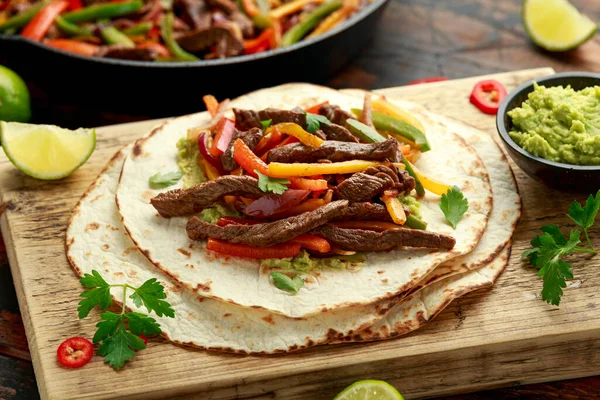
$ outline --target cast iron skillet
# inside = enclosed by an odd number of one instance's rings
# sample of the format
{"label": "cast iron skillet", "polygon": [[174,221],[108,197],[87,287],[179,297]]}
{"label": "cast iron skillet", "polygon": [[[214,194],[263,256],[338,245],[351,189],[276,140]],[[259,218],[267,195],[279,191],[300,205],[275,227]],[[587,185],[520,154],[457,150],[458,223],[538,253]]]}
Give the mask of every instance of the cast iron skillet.
{"label": "cast iron skillet", "polygon": [[226,97],[230,98],[261,88],[289,82],[301,81],[321,83],[338,70],[364,47],[370,38],[389,0],[375,0],[343,24],[324,34],[308,40],[302,40],[294,45],[262,53],[225,59],[170,63],[162,62],[144,62],[80,56],[24,39],[17,35],[0,35],[0,62],[14,69],[28,81],[33,82],[48,94],[51,101],[79,104],[97,108],[101,111],[139,113],[143,115],[162,116],[180,115],[203,109],[201,95],[212,93],[220,99]]}

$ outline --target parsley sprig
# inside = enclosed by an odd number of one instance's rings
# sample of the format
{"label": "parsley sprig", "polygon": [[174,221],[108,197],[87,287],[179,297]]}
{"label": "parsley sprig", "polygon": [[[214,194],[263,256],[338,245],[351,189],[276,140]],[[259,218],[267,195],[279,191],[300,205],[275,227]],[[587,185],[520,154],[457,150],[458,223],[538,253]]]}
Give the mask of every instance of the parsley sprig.
{"label": "parsley sprig", "polygon": [[457,224],[462,217],[469,208],[468,201],[464,196],[460,189],[456,186],[452,186],[446,193],[442,194],[440,202],[440,208],[444,214],[447,220],[454,229],[456,229]]}
{"label": "parsley sprig", "polygon": [[326,117],[322,115],[309,113],[305,113],[307,130],[309,133],[314,134],[320,127],[322,123],[327,126],[331,125],[331,121]]}
{"label": "parsley sprig", "polygon": [[254,170],[258,177],[258,186],[260,190],[266,193],[271,192],[275,194],[282,194],[288,189],[286,185],[290,184],[290,180],[286,178],[275,178],[267,176],[259,172],[258,170]]}
{"label": "parsley sprig", "polygon": [[108,284],[97,270],[93,270],[91,274],[86,274],[79,281],[87,290],[80,295],[83,299],[79,302],[78,313],[80,319],[87,317],[92,309],[97,305],[103,311],[112,305],[112,297],[109,290],[113,287],[119,287],[123,288],[122,307],[119,314],[110,311],[100,314],[101,322],[96,324],[97,330],[93,338],[93,343],[101,343],[97,353],[104,357],[106,362],[113,368],[118,369],[122,368],[126,361],[134,358],[136,350],[143,350],[146,346],[139,335],[151,336],[161,333],[160,325],[155,319],[142,313],[126,311],[127,291],[132,289],[133,293],[129,297],[137,307],[145,307],[149,313],[153,311],[156,315],[174,318],[174,311],[165,299],[166,295],[164,288],[155,278],[149,279],[137,288],[127,284]]}
{"label": "parsley sprig", "polygon": [[594,196],[590,195],[583,207],[577,200],[572,203],[566,215],[582,229],[587,242],[587,247],[579,246],[581,242],[581,231],[576,229],[570,230],[568,239],[556,224],[546,225],[541,228],[543,234],[536,236],[530,241],[532,248],[522,254],[522,259],[529,259],[530,264],[539,269],[538,275],[543,278],[542,300],[553,305],[559,305],[563,294],[563,290],[566,286],[566,281],[573,278],[572,265],[562,259],[574,253],[587,253],[597,255],[589,237],[588,230],[594,223],[600,207],[600,191]]}

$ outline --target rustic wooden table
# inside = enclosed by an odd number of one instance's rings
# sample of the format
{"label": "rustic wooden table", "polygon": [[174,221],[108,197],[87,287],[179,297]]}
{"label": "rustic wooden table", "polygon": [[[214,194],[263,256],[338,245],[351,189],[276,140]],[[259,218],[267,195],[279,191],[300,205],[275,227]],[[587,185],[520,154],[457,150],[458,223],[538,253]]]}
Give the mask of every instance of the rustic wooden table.
{"label": "rustic wooden table", "polygon": [[[556,71],[573,70],[600,71],[600,39],[596,38],[575,51],[557,55],[544,52],[530,44],[522,26],[520,12],[520,0],[392,0],[371,45],[353,62],[326,83],[335,88],[355,87],[372,89],[402,85],[414,79],[436,75],[457,78],[512,70],[545,66],[553,67]],[[24,331],[3,244],[0,239],[0,399],[34,399],[39,398]],[[589,399],[600,398],[600,376],[574,380],[507,388],[446,398],[446,400],[513,399]],[[36,122],[63,123],[68,119],[69,125],[81,121],[82,126],[102,125],[146,119],[152,116],[114,115],[71,105],[55,104],[31,85]],[[600,2],[593,0],[572,0],[581,10],[600,22]]]}

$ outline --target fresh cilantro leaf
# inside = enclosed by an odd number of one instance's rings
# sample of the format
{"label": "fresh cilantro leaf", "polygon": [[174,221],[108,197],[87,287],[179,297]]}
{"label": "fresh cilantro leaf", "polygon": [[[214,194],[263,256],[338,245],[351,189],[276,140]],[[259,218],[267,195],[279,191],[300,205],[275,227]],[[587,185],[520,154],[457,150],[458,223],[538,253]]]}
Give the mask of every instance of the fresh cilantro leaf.
{"label": "fresh cilantro leaf", "polygon": [[309,113],[306,113],[306,123],[307,129],[306,129],[309,133],[313,134],[320,128],[320,124],[325,124],[323,125],[329,126],[331,123],[326,117],[321,115]]}
{"label": "fresh cilantro leaf", "polygon": [[152,188],[162,188],[174,185],[181,179],[183,175],[183,171],[173,171],[175,172],[164,173],[166,174],[157,173],[153,175],[149,178],[149,186]]}
{"label": "fresh cilantro leaf", "polygon": [[166,298],[166,294],[162,285],[156,278],[152,278],[143,283],[139,288],[135,289],[133,294],[130,297],[134,302],[137,307],[141,307],[143,304],[149,312],[153,311],[160,317],[165,315],[174,319],[174,310],[170,307],[169,303],[163,300]]}
{"label": "fresh cilantro leaf", "polygon": [[127,319],[129,328],[132,333],[139,336],[141,334],[148,336],[157,335],[161,333],[160,325],[153,318],[143,314],[135,312],[129,312],[124,315],[124,318]]}
{"label": "fresh cilantro leaf", "polygon": [[97,343],[102,341],[113,335],[119,327],[122,321],[122,314],[118,314],[111,312],[106,312],[99,315],[102,321],[96,324],[97,330],[93,338],[93,343]]}
{"label": "fresh cilantro leaf", "polygon": [[452,227],[455,229],[458,222],[468,209],[468,201],[457,186],[454,186],[441,196],[440,207],[446,218]]}
{"label": "fresh cilantro leaf", "polygon": [[538,273],[539,276],[543,276],[542,300],[543,300],[550,304],[558,306],[562,297],[563,293],[562,289],[566,287],[566,280],[573,278],[571,266],[570,264],[558,258],[556,258],[547,263]]}
{"label": "fresh cilantro leaf", "polygon": [[600,189],[595,196],[590,195],[587,200],[584,208],[578,201],[574,201],[571,205],[566,215],[574,222],[581,227],[590,249],[594,250],[588,234],[588,229],[595,223],[595,219],[600,209]]}
{"label": "fresh cilantro leaf", "polygon": [[258,187],[264,192],[271,192],[277,194],[283,194],[288,188],[284,185],[290,184],[290,180],[286,178],[274,178],[264,175],[257,170],[253,170],[258,176]]}
{"label": "fresh cilantro leaf", "polygon": [[262,129],[263,131],[267,130],[270,125],[271,125],[272,121],[272,119],[267,119],[269,120],[260,121],[261,125],[262,125]]}
{"label": "fresh cilantro leaf", "polygon": [[87,288],[92,288],[92,289],[85,291],[79,296],[84,298],[79,303],[77,311],[79,319],[85,318],[93,308],[97,305],[103,310],[109,307],[112,303],[112,298],[110,292],[110,286],[100,275],[96,270],[93,270],[91,275],[86,273],[83,278],[80,279],[81,284]]}
{"label": "fresh cilantro leaf", "polygon": [[135,358],[135,350],[141,350],[145,348],[143,340],[139,337],[129,332],[122,328],[119,328],[114,334],[103,341],[98,350],[98,354],[104,357],[106,362],[112,367],[116,369],[122,368],[126,361]]}
{"label": "fresh cilantro leaf", "polygon": [[272,272],[271,277],[273,280],[275,287],[281,290],[297,293],[304,284],[304,279],[298,274],[291,278],[287,275],[279,272]]}

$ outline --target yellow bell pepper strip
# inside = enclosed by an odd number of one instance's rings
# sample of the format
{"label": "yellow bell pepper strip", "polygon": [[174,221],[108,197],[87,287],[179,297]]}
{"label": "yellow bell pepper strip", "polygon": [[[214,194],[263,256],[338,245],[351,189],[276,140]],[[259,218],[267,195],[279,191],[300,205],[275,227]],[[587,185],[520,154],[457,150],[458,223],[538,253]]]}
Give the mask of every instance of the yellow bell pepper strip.
{"label": "yellow bell pepper strip", "polygon": [[386,140],[383,136],[379,134],[376,130],[354,119],[348,118],[346,121],[345,126],[351,133],[362,141],[366,143],[382,142]]}
{"label": "yellow bell pepper strip", "polygon": [[219,177],[220,177],[219,171],[211,164],[206,160],[200,157],[197,161],[204,169],[206,173],[208,180],[213,180]]}
{"label": "yellow bell pepper strip", "polygon": [[424,188],[431,192],[440,196],[448,191],[452,186],[439,182],[427,176],[416,168],[416,167],[409,162],[405,160],[407,168],[411,168],[413,172],[420,182]]}
{"label": "yellow bell pepper strip", "polygon": [[298,23],[288,30],[283,36],[281,42],[281,46],[283,47],[291,45],[299,41],[304,37],[323,19],[338,9],[342,6],[342,0],[335,0],[333,1],[329,1],[321,5],[316,9],[310,13]]}
{"label": "yellow bell pepper strip", "polygon": [[418,197],[423,197],[425,194],[425,190],[421,182],[419,177],[416,173],[413,168],[413,165],[405,159],[404,158],[404,163],[406,172],[412,177],[415,179],[415,189],[417,193]]}
{"label": "yellow bell pepper strip", "polygon": [[406,221],[406,214],[404,210],[403,206],[397,197],[397,193],[390,195],[386,192],[381,198],[394,222],[399,225],[404,225]]}
{"label": "yellow bell pepper strip", "polygon": [[425,230],[427,226],[427,223],[421,220],[413,215],[408,215],[406,221],[405,226],[409,227],[409,228],[421,230]]}
{"label": "yellow bell pepper strip", "polygon": [[282,134],[286,134],[297,138],[301,142],[306,145],[312,147],[320,147],[324,141],[318,137],[306,131],[300,126],[294,123],[280,123],[270,127],[266,130],[266,134],[270,134],[276,129]]}
{"label": "yellow bell pepper strip", "polygon": [[348,161],[332,163],[293,163],[291,164],[275,162],[268,164],[268,175],[274,177],[281,177],[285,178],[303,176],[309,176],[329,174],[345,174],[363,171],[370,167],[376,166],[385,164],[379,162],[360,160],[351,160],[353,161]]}
{"label": "yellow bell pepper strip", "polygon": [[172,12],[168,12],[170,13],[165,14],[161,22],[161,34],[166,46],[170,51],[176,59],[186,61],[195,61],[200,59],[194,55],[187,52],[181,48],[177,42],[174,37],[173,27],[174,21],[174,16]]}
{"label": "yellow bell pepper strip", "polygon": [[268,16],[273,19],[279,19],[286,16],[297,12],[301,10],[305,6],[312,3],[320,3],[324,0],[295,0],[274,9],[269,12]]}
{"label": "yellow bell pepper strip", "polygon": [[141,0],[130,1],[115,3],[99,3],[77,10],[65,13],[61,16],[67,21],[73,23],[77,23],[87,21],[103,19],[110,19],[116,17],[134,13],[142,9],[144,4]]}
{"label": "yellow bell pepper strip", "polygon": [[306,37],[309,38],[315,37],[324,33],[332,29],[348,18],[351,14],[355,12],[358,6],[358,1],[354,0],[350,0],[348,1],[344,1],[343,7],[331,14],[320,23],[311,34]]}
{"label": "yellow bell pepper strip", "polygon": [[[373,117],[373,123],[377,129],[391,132],[416,143],[419,149],[423,152],[429,151],[431,148],[423,132],[411,125],[397,118],[378,112],[373,112],[372,119]],[[359,118],[362,116],[362,110],[358,109],[352,109],[351,111]]]}
{"label": "yellow bell pepper strip", "polygon": [[425,129],[421,122],[415,116],[391,103],[383,98],[378,99],[373,99],[372,106],[374,110],[379,112],[396,118],[401,120],[425,133]]}

